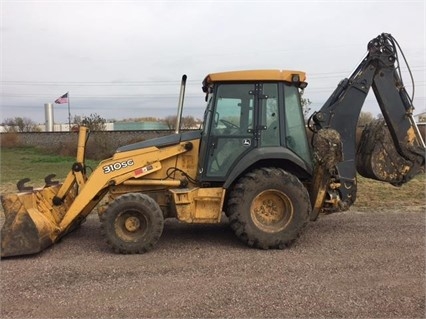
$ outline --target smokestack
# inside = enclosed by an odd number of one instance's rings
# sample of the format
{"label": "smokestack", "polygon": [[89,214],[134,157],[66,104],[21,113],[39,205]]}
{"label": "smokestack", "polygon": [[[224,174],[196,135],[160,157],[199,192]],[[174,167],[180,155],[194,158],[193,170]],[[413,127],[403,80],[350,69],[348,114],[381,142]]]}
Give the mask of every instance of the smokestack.
{"label": "smokestack", "polygon": [[46,103],[45,105],[44,103],[45,113],[45,131],[48,132],[53,132],[54,130],[54,121],[53,108],[53,104],[51,103]]}

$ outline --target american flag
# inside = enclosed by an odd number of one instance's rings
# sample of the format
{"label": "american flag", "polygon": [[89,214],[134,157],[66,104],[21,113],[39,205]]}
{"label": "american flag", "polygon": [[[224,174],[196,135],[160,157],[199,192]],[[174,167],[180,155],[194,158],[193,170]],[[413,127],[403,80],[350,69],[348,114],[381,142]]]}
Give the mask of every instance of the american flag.
{"label": "american flag", "polygon": [[55,103],[60,104],[68,103],[68,92],[66,93],[57,99],[56,98]]}

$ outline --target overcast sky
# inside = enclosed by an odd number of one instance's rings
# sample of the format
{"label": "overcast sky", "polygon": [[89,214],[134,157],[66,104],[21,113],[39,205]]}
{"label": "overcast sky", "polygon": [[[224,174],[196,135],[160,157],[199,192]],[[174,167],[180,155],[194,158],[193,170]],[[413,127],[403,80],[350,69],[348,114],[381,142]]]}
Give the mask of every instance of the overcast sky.
{"label": "overcast sky", "polygon": [[[184,114],[201,118],[205,107],[204,96],[201,90],[201,82],[208,73],[242,69],[290,69],[306,71],[309,84],[304,95],[311,100],[313,109],[320,108],[341,79],[348,76],[365,54],[367,43],[382,32],[392,33],[401,46],[414,75],[416,92],[414,102],[416,113],[425,112],[425,1],[284,1],[232,1],[147,1],[9,0],[1,0],[1,107],[0,122],[7,118],[26,117],[44,124],[44,103],[50,103],[69,91],[71,116],[95,113],[106,119],[120,119],[150,116],[163,117],[176,114],[181,75],[188,74]],[[67,104],[55,104],[54,110],[55,122],[68,123]],[[364,110],[377,115],[379,110],[372,94],[367,99]],[[411,80],[405,76],[404,80],[411,93]]]}

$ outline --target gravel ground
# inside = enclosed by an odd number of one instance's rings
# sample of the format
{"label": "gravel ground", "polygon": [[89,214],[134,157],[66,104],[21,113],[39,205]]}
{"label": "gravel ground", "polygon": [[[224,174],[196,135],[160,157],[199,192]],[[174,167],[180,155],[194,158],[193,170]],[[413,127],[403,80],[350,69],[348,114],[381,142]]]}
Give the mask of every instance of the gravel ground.
{"label": "gravel ground", "polygon": [[425,207],[409,207],[396,211],[354,212],[340,213],[320,218],[317,222],[309,224],[305,232],[291,249],[266,251],[247,248],[237,240],[226,223],[218,225],[186,225],[168,220],[159,243],[152,252],[142,255],[117,255],[112,253],[101,237],[97,215],[91,215],[82,227],[66,237],[62,242],[35,256],[1,260],[1,318],[190,318],[244,317],[257,318],[311,317],[319,318],[425,318]]}

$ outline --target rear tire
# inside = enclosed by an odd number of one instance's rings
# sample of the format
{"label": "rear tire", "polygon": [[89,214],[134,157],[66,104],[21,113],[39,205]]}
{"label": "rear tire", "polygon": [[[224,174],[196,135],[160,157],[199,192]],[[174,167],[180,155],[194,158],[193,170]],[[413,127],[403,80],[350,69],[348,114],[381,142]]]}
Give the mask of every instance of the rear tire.
{"label": "rear tire", "polygon": [[240,178],[231,191],[229,196],[227,214],[229,218],[231,227],[239,238],[249,246],[265,249],[282,249],[292,244],[307,224],[311,208],[307,190],[295,176],[279,168],[261,168],[253,171]]}
{"label": "rear tire", "polygon": [[107,243],[112,247],[115,252],[126,254],[144,253],[152,249],[159,239],[162,233],[164,225],[164,218],[160,207],[152,198],[146,195],[138,193],[130,193],[121,196],[114,200],[100,217],[102,234],[105,238]]}

